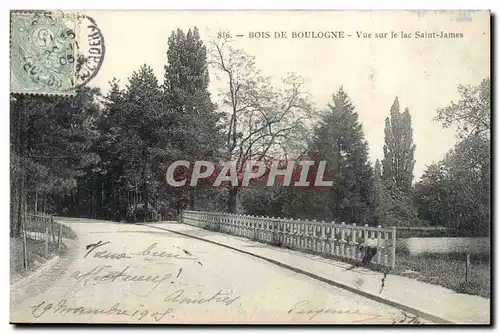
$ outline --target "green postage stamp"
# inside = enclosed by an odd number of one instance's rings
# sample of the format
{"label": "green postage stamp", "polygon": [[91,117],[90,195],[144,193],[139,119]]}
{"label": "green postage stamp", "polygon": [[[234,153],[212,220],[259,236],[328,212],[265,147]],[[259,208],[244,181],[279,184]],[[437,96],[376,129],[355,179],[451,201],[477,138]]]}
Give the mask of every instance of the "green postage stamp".
{"label": "green postage stamp", "polygon": [[76,52],[77,20],[75,16],[70,14],[58,14],[46,12],[11,12],[10,77],[11,75],[10,88],[11,93],[51,94],[64,95],[74,95],[76,64]]}

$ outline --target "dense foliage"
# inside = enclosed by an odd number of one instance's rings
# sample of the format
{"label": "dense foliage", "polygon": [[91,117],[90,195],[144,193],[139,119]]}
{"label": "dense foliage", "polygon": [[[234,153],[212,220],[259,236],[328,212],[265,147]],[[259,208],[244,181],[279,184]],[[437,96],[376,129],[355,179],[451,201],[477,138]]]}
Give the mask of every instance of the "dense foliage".
{"label": "dense foliage", "polygon": [[[18,216],[25,211],[42,211],[63,215],[115,220],[138,221],[175,218],[182,209],[240,212],[256,215],[287,217],[386,226],[445,226],[465,234],[489,234],[490,218],[490,82],[488,78],[477,86],[459,86],[461,100],[437,111],[436,120],[447,126],[457,126],[459,138],[457,145],[440,161],[428,166],[420,181],[414,184],[414,151],[410,111],[406,108],[400,113],[399,99],[395,99],[386,120],[384,158],[372,165],[368,157],[368,146],[353,102],[341,87],[333,94],[331,103],[324,109],[315,109],[311,103],[305,80],[294,74],[287,75],[281,87],[274,87],[269,79],[260,74],[252,57],[241,50],[231,49],[228,43],[212,43],[207,50],[195,28],[186,33],[179,29],[173,32],[168,40],[163,82],[159,82],[151,67],[145,64],[132,73],[124,85],[113,78],[105,95],[95,88],[80,88],[74,97],[11,94],[11,235],[16,236],[20,229]],[[165,174],[169,165],[176,160],[208,160],[220,165],[223,161],[234,160],[239,180],[248,161],[261,161],[267,164],[277,159],[283,162],[298,160],[327,161],[326,177],[334,183],[328,188],[267,186],[259,183],[249,187],[233,186],[213,187],[206,181],[195,186],[173,187],[166,183]],[[223,83],[221,105],[215,105],[209,92],[209,66]],[[188,175],[192,166],[182,172]]]}

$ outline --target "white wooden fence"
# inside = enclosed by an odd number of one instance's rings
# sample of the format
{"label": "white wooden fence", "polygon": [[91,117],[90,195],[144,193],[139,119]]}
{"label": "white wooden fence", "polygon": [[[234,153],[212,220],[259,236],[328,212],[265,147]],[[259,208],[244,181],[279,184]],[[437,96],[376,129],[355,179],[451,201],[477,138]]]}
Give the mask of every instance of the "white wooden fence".
{"label": "white wooden fence", "polygon": [[310,251],[324,255],[354,260],[359,260],[361,255],[360,245],[367,242],[371,238],[373,243],[377,245],[377,253],[371,262],[387,267],[395,268],[396,258],[396,228],[375,227],[352,225],[311,221],[241,215],[224,213],[189,211],[184,210],[180,216],[180,222],[186,224],[230,234],[249,238],[260,241],[294,249]]}

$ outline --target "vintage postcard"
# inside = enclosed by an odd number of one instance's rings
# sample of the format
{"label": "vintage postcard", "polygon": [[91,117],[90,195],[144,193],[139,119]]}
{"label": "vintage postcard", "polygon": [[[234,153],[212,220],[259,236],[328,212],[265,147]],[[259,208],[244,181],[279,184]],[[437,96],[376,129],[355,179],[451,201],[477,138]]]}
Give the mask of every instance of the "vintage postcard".
{"label": "vintage postcard", "polygon": [[10,323],[167,324],[311,324],[387,325],[491,324],[491,201],[491,79],[491,17],[488,11],[186,11],[149,10],[25,11],[10,12]]}

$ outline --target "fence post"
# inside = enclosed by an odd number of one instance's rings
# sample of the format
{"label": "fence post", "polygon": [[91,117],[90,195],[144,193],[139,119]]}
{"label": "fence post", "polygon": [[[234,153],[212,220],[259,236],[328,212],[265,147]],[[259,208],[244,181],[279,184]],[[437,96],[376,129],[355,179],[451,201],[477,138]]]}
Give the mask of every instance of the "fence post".
{"label": "fence post", "polygon": [[26,270],[28,269],[28,259],[27,242],[26,231],[23,226],[22,230],[23,238],[23,265]]}
{"label": "fence post", "polygon": [[279,237],[280,247],[284,245],[285,243],[285,239],[284,241],[285,235],[285,223],[283,219],[280,219],[279,222],[278,226],[279,228]]}
{"label": "fence post", "polygon": [[[376,234],[377,236],[377,264],[380,264],[381,260],[381,234],[380,230],[377,230]],[[381,229],[381,225],[377,226],[378,229]]]}
{"label": "fence post", "polygon": [[395,267],[396,259],[396,228],[397,227],[393,226],[392,237],[392,269],[396,268]]}
{"label": "fence post", "polygon": [[363,225],[365,226],[365,229],[363,234],[364,238],[364,242],[366,246],[368,239],[368,232],[369,234],[368,228],[368,224]]}
{"label": "fence post", "polygon": [[335,241],[339,242],[335,239],[336,235],[336,225],[335,221],[333,221],[331,222],[330,231],[330,253],[333,255],[338,255],[338,245]]}
{"label": "fence post", "polygon": [[470,278],[469,275],[470,277],[470,255],[468,254],[466,254],[466,270],[465,281],[468,282],[469,282]]}
{"label": "fence post", "polygon": [[340,228],[340,233],[341,237],[340,242],[341,242],[340,251],[342,258],[345,254],[345,247],[344,230],[345,222],[342,222]]}
{"label": "fence post", "polygon": [[325,221],[322,221],[321,228],[321,252],[324,253],[326,252],[326,225]]}
{"label": "fence post", "polygon": [[266,236],[266,226],[265,221],[261,219],[257,216],[253,216],[256,217],[253,219],[257,222],[259,230],[259,239],[261,242],[265,242],[267,237]]}
{"label": "fence post", "polygon": [[317,250],[317,230],[316,219],[313,219],[312,224],[312,233],[310,237],[311,241],[311,248],[313,252],[316,252]]}
{"label": "fence post", "polygon": [[[366,229],[364,229],[362,234],[363,238],[364,247],[362,252],[362,256],[366,256],[367,252],[367,248],[369,235],[368,224],[365,224],[364,227]],[[378,249],[377,247],[377,251],[378,253]]]}
{"label": "fence post", "polygon": [[291,241],[290,240],[290,236],[289,232],[291,224],[290,221],[286,221],[288,222],[284,223],[284,245],[286,248],[287,244],[289,246]]}
{"label": "fence post", "polygon": [[241,234],[241,229],[238,221],[231,215],[229,215],[229,219],[230,219],[234,227],[235,233],[238,236],[242,235]]}
{"label": "fence post", "polygon": [[309,244],[308,229],[309,223],[308,219],[306,219],[304,224],[303,225],[304,231],[303,235],[304,245],[303,249],[308,250],[309,248]]}
{"label": "fence post", "polygon": [[48,259],[49,245],[49,226],[48,222],[46,222],[45,239],[45,248],[44,255],[45,253],[45,258]]}
{"label": "fence post", "polygon": [[275,222],[274,217],[275,216],[271,217],[270,226],[271,229],[270,238],[269,242],[274,243],[276,239]]}
{"label": "fence post", "polygon": [[61,247],[62,231],[62,224],[59,224],[58,239],[57,243],[58,245],[58,249],[62,248]]}
{"label": "fence post", "polygon": [[51,215],[50,217],[50,222],[51,228],[52,240],[55,244],[56,241],[55,228],[55,222],[53,217]]}
{"label": "fence post", "polygon": [[354,223],[352,224],[353,228],[351,230],[351,244],[352,242],[351,249],[352,249],[351,258],[356,260],[357,258],[356,249],[356,245],[357,229],[355,229],[356,225],[356,223]]}

